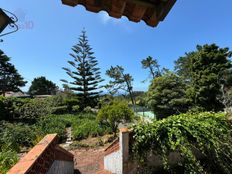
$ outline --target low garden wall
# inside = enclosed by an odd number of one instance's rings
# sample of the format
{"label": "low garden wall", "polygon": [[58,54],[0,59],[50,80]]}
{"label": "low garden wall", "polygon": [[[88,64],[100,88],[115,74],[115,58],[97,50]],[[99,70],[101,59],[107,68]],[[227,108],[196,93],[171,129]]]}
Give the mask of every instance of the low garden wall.
{"label": "low garden wall", "polygon": [[11,168],[7,174],[55,174],[73,174],[74,172],[74,163],[73,161],[74,155],[62,148],[58,145],[58,138],[56,134],[50,134],[46,136],[43,139],[27,153],[16,165]]}
{"label": "low garden wall", "polygon": [[[104,166],[105,170],[107,170],[115,174],[136,174],[138,170],[139,164],[140,163],[131,157],[133,157],[131,148],[134,142],[133,136],[133,132],[131,132],[126,128],[122,128],[124,129],[120,129],[119,139],[112,143],[109,147],[105,149]],[[162,166],[162,160],[160,156],[152,153],[150,153],[147,157],[147,166],[152,168],[154,171],[160,169],[158,168]],[[170,164],[176,164],[182,160],[180,154],[176,152],[173,152],[169,154],[168,158],[170,162]],[[197,155],[200,157],[200,154]],[[198,153],[200,152],[195,152]]]}
{"label": "low garden wall", "polygon": [[105,150],[104,165],[105,170],[107,170],[113,173],[118,174],[124,174],[126,173],[125,166],[124,166],[127,161],[129,157],[129,132],[127,128],[124,128],[120,129],[119,139],[114,142]]}

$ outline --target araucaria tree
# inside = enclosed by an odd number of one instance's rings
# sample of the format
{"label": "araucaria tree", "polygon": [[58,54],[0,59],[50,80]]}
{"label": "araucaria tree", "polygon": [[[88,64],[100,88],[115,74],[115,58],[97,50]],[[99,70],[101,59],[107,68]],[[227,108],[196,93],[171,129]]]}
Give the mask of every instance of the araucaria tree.
{"label": "araucaria tree", "polygon": [[60,80],[68,84],[70,90],[71,90],[76,93],[79,98],[80,102],[80,108],[84,108],[88,106],[94,107],[96,105],[98,97],[101,92],[101,88],[100,84],[103,80],[100,75],[100,68],[97,67],[98,63],[96,59],[93,55],[92,49],[88,43],[88,41],[85,30],[84,32],[83,30],[82,33],[79,38],[79,42],[75,45],[74,45],[72,49],[73,53],[70,54],[73,59],[74,60],[68,61],[68,64],[72,67],[70,68],[63,68],[70,77],[71,77],[72,81],[64,80]]}
{"label": "araucaria tree", "polygon": [[2,95],[4,96],[7,91],[11,91],[16,92],[20,91],[20,87],[24,87],[27,82],[23,80],[23,79],[14,66],[10,62],[9,63],[10,59],[7,55],[6,56],[2,50],[0,50],[0,95]]}

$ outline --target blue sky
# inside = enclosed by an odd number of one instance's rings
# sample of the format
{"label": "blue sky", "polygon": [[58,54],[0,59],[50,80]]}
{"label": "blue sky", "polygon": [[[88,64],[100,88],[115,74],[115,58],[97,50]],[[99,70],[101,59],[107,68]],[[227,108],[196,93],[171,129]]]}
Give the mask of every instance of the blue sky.
{"label": "blue sky", "polygon": [[18,24],[20,28],[19,32],[4,37],[4,42],[0,43],[0,47],[7,55],[11,57],[11,61],[16,67],[22,76],[29,82],[22,90],[27,90],[30,85],[30,81],[39,76],[45,76],[61,87],[60,79],[68,79],[62,68],[67,66],[67,60],[72,59],[69,55],[71,48],[78,40],[81,30],[85,28],[91,45],[99,62],[103,78],[106,79],[105,84],[108,80],[104,72],[112,66],[119,65],[124,67],[125,71],[131,74],[134,78],[134,90],[146,90],[150,82],[142,83],[148,76],[148,72],[142,69],[140,61],[148,56],[151,56],[157,59],[162,67],[173,69],[175,60],[186,52],[194,50],[197,44],[216,43],[222,47],[232,47],[232,16],[231,12],[232,0],[224,0],[220,1],[212,0],[178,0],[173,8],[164,21],[159,24],[157,28],[148,27],[144,22],[136,23],[130,22],[127,18],[117,19],[110,18],[106,13],[102,12],[98,14],[86,11],[82,6],[72,7],[62,5],[61,0],[54,0],[50,1],[46,0],[0,0],[0,7],[8,10],[14,13],[18,16],[19,20]]}

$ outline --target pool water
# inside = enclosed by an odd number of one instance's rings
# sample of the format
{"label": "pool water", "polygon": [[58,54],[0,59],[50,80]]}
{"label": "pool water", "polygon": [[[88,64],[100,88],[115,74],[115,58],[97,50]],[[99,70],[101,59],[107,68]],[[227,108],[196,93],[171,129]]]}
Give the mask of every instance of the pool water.
{"label": "pool water", "polygon": [[151,119],[155,118],[155,116],[153,112],[151,111],[145,111],[144,113],[142,112],[137,112],[138,115],[146,117],[153,118]]}

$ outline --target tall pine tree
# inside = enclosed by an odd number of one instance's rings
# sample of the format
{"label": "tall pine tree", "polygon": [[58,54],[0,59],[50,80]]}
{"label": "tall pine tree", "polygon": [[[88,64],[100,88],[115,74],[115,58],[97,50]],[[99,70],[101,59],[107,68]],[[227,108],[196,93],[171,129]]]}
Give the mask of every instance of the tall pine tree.
{"label": "tall pine tree", "polygon": [[9,63],[10,59],[7,55],[6,56],[2,50],[0,50],[0,95],[2,95],[4,96],[7,91],[11,91],[16,92],[20,91],[20,87],[24,87],[27,82],[23,80],[23,79],[20,74],[19,74],[14,66],[10,62]]}
{"label": "tall pine tree", "polygon": [[153,80],[155,77],[160,77],[162,73],[161,73],[160,69],[160,65],[158,63],[157,59],[154,59],[150,56],[146,57],[148,58],[142,60],[141,62],[143,70],[144,69],[149,69],[150,73],[150,74],[152,77]]}
{"label": "tall pine tree", "polygon": [[93,107],[96,106],[97,100],[101,92],[100,89],[101,88],[100,84],[103,80],[100,75],[100,68],[97,67],[98,63],[96,59],[93,55],[92,49],[88,43],[88,41],[85,30],[84,32],[83,30],[82,33],[79,38],[79,42],[75,45],[74,45],[72,49],[73,53],[70,54],[73,59],[72,61],[68,61],[68,63],[71,67],[71,69],[69,68],[63,68],[70,77],[71,77],[72,81],[64,80],[60,80],[67,84],[72,91],[76,93],[80,100],[80,107],[83,108],[89,106]]}

